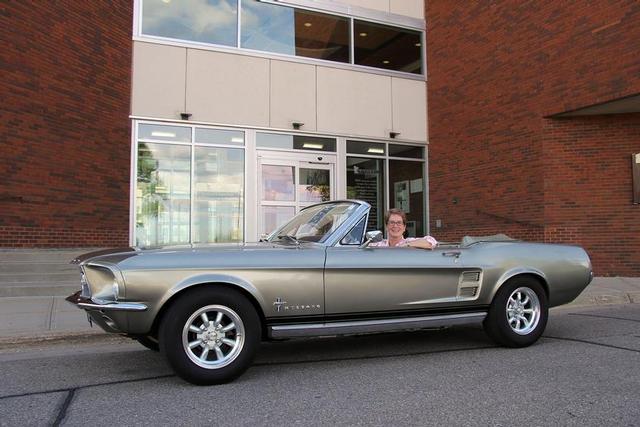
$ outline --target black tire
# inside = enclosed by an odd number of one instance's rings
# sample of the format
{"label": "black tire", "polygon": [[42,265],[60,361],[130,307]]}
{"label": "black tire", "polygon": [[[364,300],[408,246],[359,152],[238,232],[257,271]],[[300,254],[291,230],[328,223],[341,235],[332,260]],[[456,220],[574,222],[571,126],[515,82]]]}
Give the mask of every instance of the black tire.
{"label": "black tire", "polygon": [[139,335],[134,337],[135,340],[148,349],[153,351],[158,352],[160,351],[158,339],[154,337],[149,335]]}
{"label": "black tire", "polygon": [[548,303],[546,294],[541,284],[535,278],[527,276],[513,278],[504,283],[496,294],[491,304],[488,314],[483,323],[484,329],[488,336],[498,344],[508,347],[526,347],[536,342],[544,331],[548,317]]}
{"label": "black tire", "polygon": [[[226,383],[238,377],[249,367],[260,342],[261,332],[260,319],[253,306],[243,295],[232,289],[223,287],[198,288],[188,292],[177,300],[166,312],[161,322],[159,335],[160,349],[172,367],[179,376],[189,382],[198,385],[209,385]],[[204,322],[201,313],[205,313],[208,323]],[[190,349],[190,344],[200,343]],[[216,322],[220,314],[220,323]],[[199,333],[188,327],[194,327]]]}

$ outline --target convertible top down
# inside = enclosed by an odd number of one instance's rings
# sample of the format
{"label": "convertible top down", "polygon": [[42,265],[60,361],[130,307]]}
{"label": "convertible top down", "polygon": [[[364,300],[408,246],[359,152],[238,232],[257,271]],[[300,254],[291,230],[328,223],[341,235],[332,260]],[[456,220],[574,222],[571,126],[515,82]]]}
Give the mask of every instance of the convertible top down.
{"label": "convertible top down", "polygon": [[466,237],[458,244],[440,244],[436,249],[368,247],[370,243],[382,239],[380,231],[366,232],[370,205],[356,200],[326,202],[308,207],[261,242],[255,244],[177,247],[153,249],[124,248],[86,254],[73,261],[81,269],[81,290],[66,299],[88,313],[90,319],[106,331],[134,337],[145,346],[162,352],[178,375],[194,384],[215,384],[233,380],[248,368],[261,340],[277,338],[362,333],[482,322],[486,333],[499,344],[511,347],[521,347],[533,344],[544,332],[550,307],[568,303],[577,297],[592,279],[591,263],[585,251],[577,246],[521,242],[502,235],[476,238]]}

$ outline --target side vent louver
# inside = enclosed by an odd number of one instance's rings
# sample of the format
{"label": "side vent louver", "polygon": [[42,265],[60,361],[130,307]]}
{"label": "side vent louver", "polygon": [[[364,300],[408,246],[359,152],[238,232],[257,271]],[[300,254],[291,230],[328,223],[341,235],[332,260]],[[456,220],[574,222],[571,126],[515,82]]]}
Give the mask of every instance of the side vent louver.
{"label": "side vent louver", "polygon": [[481,271],[466,271],[461,274],[458,292],[458,298],[467,299],[474,298],[478,296],[479,289],[480,283],[480,279]]}
{"label": "side vent louver", "polygon": [[474,283],[479,281],[480,277],[480,272],[464,272],[462,275],[462,282],[465,283]]}

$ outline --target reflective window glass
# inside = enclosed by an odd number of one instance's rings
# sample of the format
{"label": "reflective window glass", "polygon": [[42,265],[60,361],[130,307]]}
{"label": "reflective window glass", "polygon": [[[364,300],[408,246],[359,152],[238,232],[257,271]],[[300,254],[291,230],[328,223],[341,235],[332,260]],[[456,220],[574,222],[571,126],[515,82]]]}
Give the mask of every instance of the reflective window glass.
{"label": "reflective window glass", "polygon": [[340,242],[341,245],[358,245],[362,244],[366,221],[366,216],[359,221],[357,225],[352,228],[349,232]]}
{"label": "reflective window glass", "polygon": [[265,206],[263,209],[263,227],[262,234],[269,234],[290,220],[295,214],[295,207],[285,206]]}
{"label": "reflective window glass", "polygon": [[190,164],[191,148],[187,146],[149,143],[140,143],[138,147],[138,156],[136,194],[136,245],[144,247],[164,245],[189,243],[190,225]]}
{"label": "reflective window glass", "polygon": [[384,143],[363,142],[359,141],[347,141],[347,152],[353,154],[378,155],[385,155],[386,152]]}
{"label": "reflective window glass", "polygon": [[140,124],[138,129],[138,139],[146,139],[162,141],[181,142],[191,142],[191,128],[188,127],[148,124]]}
{"label": "reflective window glass", "polygon": [[418,74],[422,74],[422,45],[421,32],[404,29],[365,21],[354,20],[354,63],[360,65]]}
{"label": "reflective window glass", "polygon": [[383,217],[385,208],[384,197],[384,159],[376,159],[352,157],[347,157],[347,199],[358,199],[368,202],[371,206],[367,230],[384,230],[384,221]]}
{"label": "reflective window glass", "polygon": [[241,47],[263,51],[343,62],[349,62],[349,22],[348,18],[341,17],[266,3],[255,0],[244,0],[242,4],[241,25]]}
{"label": "reflective window glass", "polygon": [[143,0],[142,5],[142,34],[229,46],[237,46],[237,0]]}
{"label": "reflective window glass", "polygon": [[424,147],[408,145],[393,144],[389,144],[389,157],[402,157],[409,158],[424,159]]}
{"label": "reflective window glass", "polygon": [[298,200],[301,202],[321,202],[330,200],[330,171],[327,169],[303,168],[299,168],[298,195]]}
{"label": "reflective window glass", "polygon": [[244,132],[240,131],[221,130],[204,128],[195,128],[195,143],[203,143],[227,145],[244,145]]}
{"label": "reflective window glass", "polygon": [[256,143],[257,147],[264,148],[293,149],[313,151],[325,151],[336,152],[336,140],[332,138],[325,138],[300,135],[272,134],[270,133],[256,133]]}
{"label": "reflective window glass", "polygon": [[390,207],[401,209],[407,214],[406,233],[408,237],[422,237],[425,233],[424,220],[425,216],[424,205],[424,162],[396,160],[389,160],[389,181]]}
{"label": "reflective window glass", "polygon": [[244,203],[244,149],[200,147],[195,147],[194,182],[193,242],[239,242],[243,241],[244,219],[243,211]]}
{"label": "reflective window glass", "polygon": [[294,178],[294,166],[268,165],[262,165],[262,175],[261,179],[262,185],[262,200],[267,201],[295,201]]}

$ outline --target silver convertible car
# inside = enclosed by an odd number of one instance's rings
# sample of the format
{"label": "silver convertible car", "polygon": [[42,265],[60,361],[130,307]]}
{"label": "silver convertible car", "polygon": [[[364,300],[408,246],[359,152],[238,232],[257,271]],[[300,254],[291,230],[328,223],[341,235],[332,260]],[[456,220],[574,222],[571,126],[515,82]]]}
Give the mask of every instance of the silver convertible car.
{"label": "silver convertible car", "polygon": [[107,331],[131,336],[147,347],[161,351],[179,376],[194,384],[216,384],[233,380],[248,368],[261,340],[391,331],[482,322],[489,337],[503,346],[522,347],[534,343],[545,330],[549,307],[567,303],[576,298],[592,279],[591,263],[587,254],[581,247],[516,241],[503,235],[480,238],[465,237],[459,244],[442,244],[433,250],[404,247],[371,247],[370,243],[382,240],[381,231],[366,232],[370,205],[361,201],[346,200],[326,202],[308,207],[261,242],[245,245],[149,249],[124,248],[86,254],[73,261],[81,269],[81,290],[66,299],[88,313],[89,320]]}

